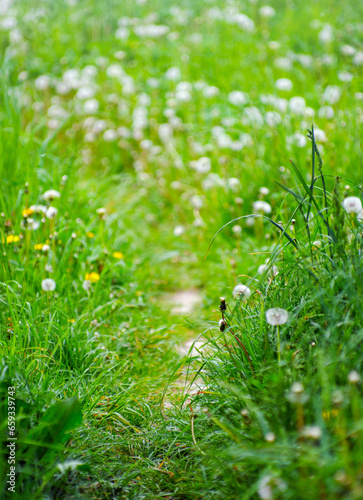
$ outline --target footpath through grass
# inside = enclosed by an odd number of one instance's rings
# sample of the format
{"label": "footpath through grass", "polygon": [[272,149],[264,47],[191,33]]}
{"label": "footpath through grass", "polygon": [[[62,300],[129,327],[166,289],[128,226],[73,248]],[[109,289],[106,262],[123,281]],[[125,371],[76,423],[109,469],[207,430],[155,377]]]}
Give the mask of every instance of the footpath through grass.
{"label": "footpath through grass", "polygon": [[[203,499],[261,499],[363,498],[362,371],[362,155],[360,137],[362,119],[360,78],[363,59],[359,5],[276,0],[269,4],[211,1],[56,1],[33,2],[17,0],[0,5],[1,74],[0,79],[0,285],[1,497],[25,499]],[[192,289],[203,299],[187,317],[174,313],[169,294]],[[191,339],[198,341],[186,357],[181,350]]]}

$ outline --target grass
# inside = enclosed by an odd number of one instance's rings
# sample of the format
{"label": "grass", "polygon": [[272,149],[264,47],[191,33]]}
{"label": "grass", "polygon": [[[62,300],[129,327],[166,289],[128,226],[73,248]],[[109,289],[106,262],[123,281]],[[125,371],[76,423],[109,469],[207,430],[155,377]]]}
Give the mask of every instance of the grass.
{"label": "grass", "polygon": [[[274,1],[275,16],[264,17],[259,5],[185,0],[173,6],[162,0],[144,2],[15,2],[1,13],[0,206],[0,288],[1,496],[5,498],[132,499],[362,498],[362,400],[360,378],[362,371],[362,220],[342,207],[349,195],[361,199],[362,157],[360,142],[361,119],[359,78],[362,41],[359,28],[360,5]],[[196,288],[204,299],[188,318],[173,313],[166,294]],[[11,396],[16,402],[16,492],[10,493],[6,482],[9,471],[8,424],[13,426]],[[268,325],[265,312],[274,307],[288,311],[288,321],[280,326]],[[199,343],[184,357],[178,348],[190,339]],[[163,35],[142,36],[155,25],[169,27]],[[293,90],[277,90],[276,80],[290,78]],[[56,207],[55,219],[31,206]],[[232,294],[237,283],[249,288],[245,295]],[[45,291],[44,279],[55,280],[55,290]],[[58,191],[53,200],[42,195],[48,190]]]}

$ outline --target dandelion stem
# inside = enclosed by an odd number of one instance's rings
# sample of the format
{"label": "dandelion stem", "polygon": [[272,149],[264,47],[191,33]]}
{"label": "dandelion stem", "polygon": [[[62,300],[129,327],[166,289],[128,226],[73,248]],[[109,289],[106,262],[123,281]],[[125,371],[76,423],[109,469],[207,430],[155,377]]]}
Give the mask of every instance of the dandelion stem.
{"label": "dandelion stem", "polygon": [[279,371],[280,369],[281,358],[280,341],[280,327],[281,326],[277,325],[277,343],[278,353],[278,357]]}

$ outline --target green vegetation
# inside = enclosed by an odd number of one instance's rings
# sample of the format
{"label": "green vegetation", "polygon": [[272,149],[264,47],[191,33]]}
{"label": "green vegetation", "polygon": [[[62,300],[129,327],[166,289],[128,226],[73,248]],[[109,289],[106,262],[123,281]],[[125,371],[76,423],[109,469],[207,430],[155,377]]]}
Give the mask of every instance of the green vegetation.
{"label": "green vegetation", "polygon": [[[0,264],[0,456],[1,498],[38,499],[310,499],[363,498],[363,407],[361,377],[363,369],[362,156],[360,137],[362,118],[360,76],[363,62],[360,3],[274,1],[268,4],[198,0],[173,2],[158,0],[128,2],[79,0],[35,2],[16,0],[0,4],[1,71],[0,76]],[[15,442],[15,492],[8,491],[12,452],[10,442]],[[191,301],[179,306],[181,292]]]}

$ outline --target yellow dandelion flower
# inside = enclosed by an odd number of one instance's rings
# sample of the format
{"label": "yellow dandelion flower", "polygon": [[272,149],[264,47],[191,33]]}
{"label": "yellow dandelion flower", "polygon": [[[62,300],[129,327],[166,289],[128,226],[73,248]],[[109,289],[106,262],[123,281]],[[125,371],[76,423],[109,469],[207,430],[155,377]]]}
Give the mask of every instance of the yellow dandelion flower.
{"label": "yellow dandelion flower", "polygon": [[22,213],[23,217],[27,217],[33,214],[34,212],[34,210],[30,208],[26,208],[24,209],[23,209]]}
{"label": "yellow dandelion flower", "polygon": [[35,244],[34,247],[35,250],[42,250],[42,249],[44,245],[43,243],[38,243],[40,244]]}
{"label": "yellow dandelion flower", "polygon": [[16,235],[8,235],[6,238],[6,242],[7,244],[14,243],[18,242],[20,239],[20,237]]}
{"label": "yellow dandelion flower", "polygon": [[68,319],[68,323],[69,322],[73,324],[75,321],[75,319]]}
{"label": "yellow dandelion flower", "polygon": [[114,258],[118,259],[122,260],[120,259],[124,259],[124,254],[120,252],[116,251],[114,252],[112,253],[114,254],[112,254]]}
{"label": "yellow dandelion flower", "polygon": [[141,291],[137,291],[136,294],[138,297],[142,295],[144,293]]}
{"label": "yellow dandelion flower", "polygon": [[95,235],[93,232],[88,232],[86,233],[88,237],[92,239],[93,237],[94,239]]}
{"label": "yellow dandelion flower", "polygon": [[85,280],[91,281],[93,283],[99,282],[100,276],[99,274],[95,272],[90,272],[92,273],[86,273],[85,278]]}

